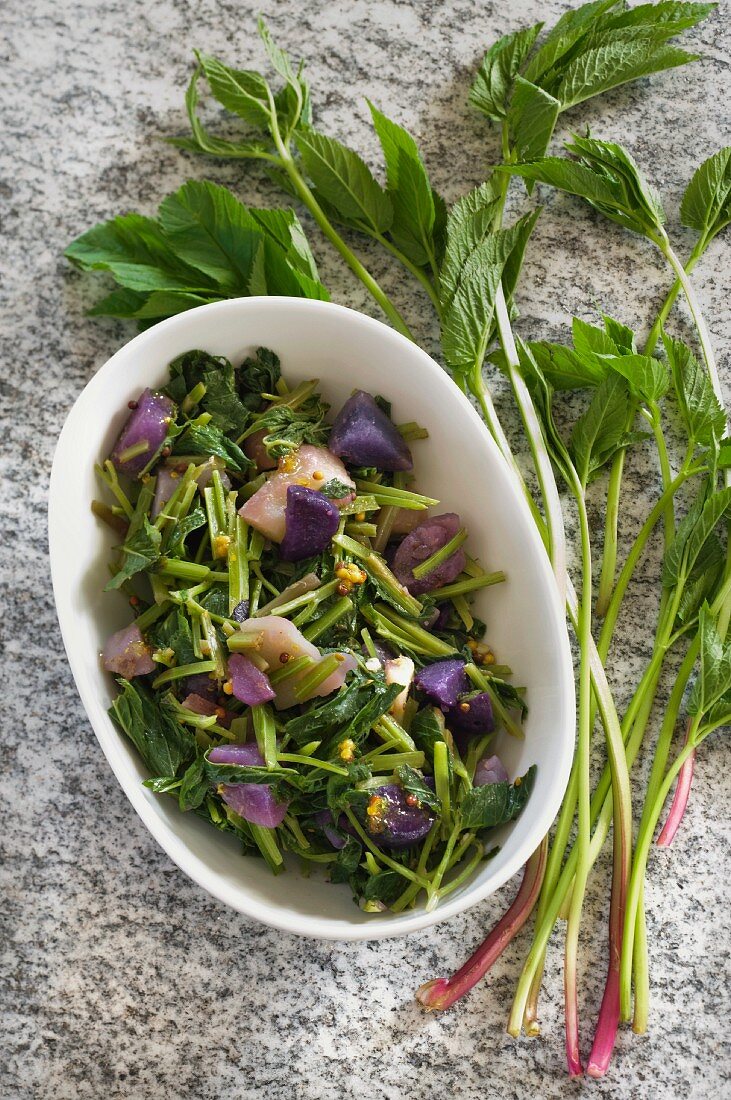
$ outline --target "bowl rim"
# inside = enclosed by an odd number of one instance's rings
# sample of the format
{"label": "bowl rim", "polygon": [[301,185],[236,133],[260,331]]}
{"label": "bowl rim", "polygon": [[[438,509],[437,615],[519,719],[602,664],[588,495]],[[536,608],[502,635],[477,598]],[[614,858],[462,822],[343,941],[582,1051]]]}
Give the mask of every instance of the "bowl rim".
{"label": "bowl rim", "polygon": [[191,314],[213,318],[228,313],[276,310],[286,303],[287,309],[339,314],[355,325],[378,330],[379,337],[421,358],[426,377],[439,377],[441,385],[449,376],[425,350],[382,322],[347,306],[319,300],[281,296],[252,296],[209,303],[165,319],[126,342],[96,370],[77,397],[67,415],[56,444],[49,483],[48,514],[49,553],[55,605],[68,661],[87,717],[117,781],[152,836],[178,868],[210,894],[239,913],[282,931],[325,940],[346,941],[378,940],[408,935],[453,917],[491,896],[518,872],[549,830],[564,797],[573,757],[575,721],[574,673],[565,613],[545,549],[513,473],[482,419],[456,384],[452,393],[463,414],[477,426],[491,457],[504,466],[516,506],[524,512],[536,562],[546,585],[552,642],[558,645],[561,681],[557,686],[557,710],[562,719],[555,730],[557,756],[553,798],[536,807],[531,831],[494,880],[443,902],[429,913],[423,907],[391,924],[387,915],[344,929],[329,917],[304,917],[284,906],[273,908],[246,894],[239,883],[231,883],[210,870],[168,823],[151,813],[140,784],[130,790],[122,774],[122,755],[114,750],[122,743],[108,738],[105,723],[111,723],[73,650],[69,618],[61,614],[60,549],[56,535],[61,509],[61,488],[69,445],[88,400],[100,390],[119,359],[144,346],[154,333],[156,338],[190,319]]}

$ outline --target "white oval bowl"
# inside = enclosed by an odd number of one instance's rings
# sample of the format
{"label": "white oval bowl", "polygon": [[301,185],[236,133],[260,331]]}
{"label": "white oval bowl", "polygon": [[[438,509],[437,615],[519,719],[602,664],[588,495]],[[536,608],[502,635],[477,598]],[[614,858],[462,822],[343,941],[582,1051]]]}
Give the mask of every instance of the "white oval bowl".
{"label": "white oval bowl", "polygon": [[[97,738],[124,792],[158,843],[186,874],[216,897],[245,915],[289,932],[335,940],[378,939],[410,933],[459,913],[490,895],[518,871],[546,833],[559,808],[568,779],[573,750],[575,715],[573,672],[564,615],[543,546],[516,483],[476,411],[439,366],[426,353],[382,323],[339,305],[301,299],[266,297],[231,300],[200,307],[160,323],[123,346],[93,377],[72,407],[58,441],[50,482],[49,531],[52,578],[62,635],[79,693]],[[487,622],[487,638],[501,661],[513,667],[515,683],[527,686],[530,709],[522,742],[501,733],[495,744],[512,777],[537,764],[536,784],[525,813],[497,835],[501,851],[430,914],[421,908],[401,914],[363,914],[353,902],[349,888],[302,876],[294,869],[275,878],[262,860],[241,856],[239,843],[141,785],[146,773],[131,743],[115,727],[106,713],[116,685],[100,666],[99,653],[106,638],[130,620],[129,607],[120,595],[103,593],[112,534],[91,514],[90,501],[100,492],[93,467],[108,454],[128,414],[126,404],[145,388],[165,384],[167,363],[188,349],[200,348],[238,362],[257,345],[275,349],[288,382],[318,377],[324,397],[336,410],[356,386],[391,399],[395,422],[415,420],[429,429],[430,439],[414,444],[418,489],[441,499],[440,509],[458,511],[469,531],[469,548],[488,570],[506,569],[508,582],[477,593],[474,610]]]}

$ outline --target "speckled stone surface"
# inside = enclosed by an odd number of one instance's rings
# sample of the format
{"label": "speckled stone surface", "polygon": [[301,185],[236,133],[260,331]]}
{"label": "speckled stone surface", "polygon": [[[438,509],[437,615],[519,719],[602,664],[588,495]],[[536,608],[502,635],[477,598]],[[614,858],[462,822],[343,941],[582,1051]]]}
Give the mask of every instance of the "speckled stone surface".
{"label": "speckled stone surface", "polygon": [[[364,99],[368,95],[416,133],[437,186],[450,200],[480,180],[483,166],[498,156],[495,135],[465,108],[466,86],[481,51],[499,34],[536,19],[554,19],[566,5],[553,0],[477,3],[467,0],[284,0],[280,2],[5,0],[0,13],[2,276],[2,596],[3,692],[0,771],[0,1095],[4,1100],[120,1097],[247,1098],[542,1098],[588,1095],[654,1100],[729,1096],[728,992],[730,987],[728,778],[731,753],[718,736],[703,749],[688,815],[673,849],[653,855],[647,890],[652,976],[651,1033],[641,1039],[623,1030],[611,1074],[603,1083],[568,1083],[563,1062],[559,936],[551,943],[541,1039],[517,1042],[504,1034],[506,1014],[526,940],[510,947],[486,983],[443,1019],[425,1016],[411,998],[418,983],[458,966],[501,912],[516,885],[450,923],[400,941],[349,946],[300,940],[249,922],[215,902],[185,878],[156,847],[115,782],[83,713],[63,652],[53,608],[46,550],[46,486],[56,435],[73,400],[99,365],[133,332],[122,324],[86,320],[84,310],[99,294],[99,285],[72,272],[60,256],[63,246],[94,221],[131,208],[148,212],[188,174],[229,183],[249,200],[274,201],[267,182],[240,165],[189,160],[159,141],[161,135],[184,131],[183,91],[195,45],[242,66],[263,61],[253,30],[256,9],[263,8],[282,44],[307,57],[319,121],[366,156],[376,154]],[[676,222],[679,199],[692,167],[729,139],[729,10],[726,4],[691,37],[705,61],[616,92],[573,113],[565,123],[627,142],[666,197],[671,229],[684,251],[689,241]],[[596,220],[565,198],[549,194],[524,269],[518,328],[522,335],[563,337],[567,310],[590,318],[597,305],[644,329],[668,280],[651,248]],[[621,699],[647,655],[647,628],[656,596],[657,557],[649,556],[632,591],[611,669]],[[584,1034],[598,1005],[604,964],[607,882],[604,862],[592,882],[581,950]],[[727,381],[730,377],[729,244],[717,242],[695,277]],[[362,249],[428,348],[437,349],[425,304],[383,257]],[[313,234],[323,276],[337,300],[373,312],[365,293]],[[658,483],[654,468],[630,460],[624,530],[631,535]],[[601,502],[597,491],[592,516],[599,523]]]}

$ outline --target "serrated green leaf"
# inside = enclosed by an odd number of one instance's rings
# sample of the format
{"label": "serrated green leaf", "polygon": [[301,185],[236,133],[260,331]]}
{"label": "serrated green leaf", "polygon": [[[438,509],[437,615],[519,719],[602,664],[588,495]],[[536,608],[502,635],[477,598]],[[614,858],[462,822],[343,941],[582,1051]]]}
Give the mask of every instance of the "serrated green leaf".
{"label": "serrated green leaf", "polygon": [[727,423],[726,413],[717,398],[707,373],[685,343],[663,334],[663,341],[670,366],[674,387],[682,417],[689,436],[700,444],[710,444],[714,438],[719,439],[724,435]]}
{"label": "serrated green leaf", "polygon": [[442,347],[448,367],[456,373],[465,372],[483,360],[493,332],[495,295],[507,265],[514,253],[512,272],[519,270],[520,261],[538,212],[534,211],[509,228],[489,235],[472,253],[463,267],[460,280],[442,324]]}
{"label": "serrated green leaf", "polygon": [[575,424],[572,434],[570,447],[575,466],[582,485],[586,485],[593,475],[602,468],[623,444],[629,413],[629,397],[627,383],[619,375],[610,374],[597,388],[586,411]]}
{"label": "serrated green leaf", "polygon": [[390,226],[393,214],[390,200],[373,176],[369,168],[358,154],[334,139],[308,128],[297,131],[296,139],[305,170],[318,194],[322,195],[341,220],[348,224],[367,227],[371,232],[384,233]]}
{"label": "serrated green leaf", "polygon": [[580,354],[567,346],[545,342],[531,342],[528,346],[542,373],[553,388],[557,390],[567,390],[593,388],[601,383],[608,375],[609,369],[604,361],[592,352],[584,352]]}
{"label": "serrated green leaf", "polygon": [[228,110],[242,118],[251,126],[264,132],[268,132],[272,116],[267,82],[261,74],[251,70],[239,70],[228,67],[216,58],[203,54],[197,54],[197,59],[215,98]]}
{"label": "serrated green leaf", "polygon": [[539,23],[504,36],[491,46],[484,57],[469,93],[469,102],[477,109],[488,117],[499,122],[507,116],[515,79],[527,58],[543,25]]}
{"label": "serrated green leaf", "polygon": [[524,70],[523,75],[527,80],[538,83],[545,73],[558,65],[563,57],[571,51],[589,31],[603,13],[617,6],[618,0],[594,0],[575,9],[571,9],[564,13],[550,30]]}
{"label": "serrated green leaf", "polygon": [[711,239],[727,225],[731,222],[731,146],[727,146],[714,154],[702,163],[693,175],[684,193],[680,210],[681,221],[685,225],[696,230],[705,240]]}
{"label": "serrated green leaf", "polygon": [[646,235],[661,228],[664,221],[664,213],[658,194],[649,185],[639,167],[625,148],[615,143],[574,135],[573,140],[565,144],[568,151],[581,158],[582,164],[606,179],[611,180],[620,199],[605,209],[600,203],[596,204],[602,212],[636,231]]}
{"label": "serrated green leaf", "polygon": [[664,587],[670,587],[691,576],[708,540],[714,533],[722,519],[726,516],[731,505],[731,488],[726,488],[713,492],[707,499],[705,486],[679,525],[675,538],[664,556],[662,582]]}
{"label": "serrated green leaf", "polygon": [[230,296],[242,295],[246,293],[255,254],[261,239],[261,231],[245,206],[226,188],[207,181],[190,180],[177,191],[163,200],[159,209],[159,222],[169,243],[179,257],[211,278]]}
{"label": "serrated green leaf", "polygon": [[649,356],[635,355],[614,356],[606,360],[608,367],[620,373],[626,380],[633,396],[650,405],[657,403],[667,392],[670,382],[667,368],[659,360]]}
{"label": "serrated green leaf", "polygon": [[555,79],[549,82],[549,91],[560,101],[562,110],[566,110],[584,101],[623,84],[647,75],[683,65],[699,59],[699,55],[690,54],[680,48],[666,44],[666,34],[630,28],[614,32],[608,40],[582,52],[562,69]]}
{"label": "serrated green leaf", "polygon": [[701,610],[699,616],[700,651],[700,665],[699,672],[690,694],[687,709],[689,714],[695,716],[705,715],[722,698],[731,690],[731,646],[724,643],[719,635],[716,622],[707,604]]}
{"label": "serrated green leaf", "polygon": [[65,251],[66,257],[83,270],[107,270],[125,288],[145,294],[157,290],[204,293],[215,290],[215,283],[179,258],[156,220],[136,214],[128,214],[97,225],[73,241]]}
{"label": "serrated green leaf", "polygon": [[197,114],[198,98],[198,84],[203,71],[202,65],[198,65],[192,75],[186,90],[185,103],[193,137],[173,138],[166,139],[167,143],[191,153],[238,159],[271,159],[271,144],[264,141],[249,141],[235,142],[219,138],[212,134],[204,127]]}
{"label": "serrated green leaf", "polygon": [[319,282],[319,273],[303,228],[295,212],[286,208],[249,208],[249,213],[259,227],[267,233],[279,244],[291,266],[313,280]]}
{"label": "serrated green leaf", "polygon": [[637,351],[637,347],[635,335],[631,329],[615,319],[607,315],[602,315],[602,317],[607,334],[613,342],[619,352],[630,354],[635,354]]}
{"label": "serrated green leaf", "polygon": [[474,829],[479,830],[498,827],[516,818],[526,805],[534,786],[536,769],[534,764],[524,776],[513,784],[506,782],[493,783],[474,788],[466,793],[460,806],[462,824],[465,829]]}
{"label": "serrated green leaf", "polygon": [[[140,571],[149,569],[160,557],[161,532],[143,515],[142,524],[136,532],[128,537],[122,547],[122,563],[120,569],[105,586],[105,592],[117,589],[127,580]],[[155,769],[162,773],[163,769]]]}
{"label": "serrated green leaf", "polygon": [[498,199],[489,181],[482,184],[457,201],[449,210],[446,227],[446,245],[440,273],[440,294],[443,309],[447,309],[453,299],[465,264],[471,255],[490,233],[493,221],[498,205]]}
{"label": "serrated green leaf", "polygon": [[602,31],[609,29],[650,26],[657,31],[662,30],[667,37],[671,37],[683,30],[694,26],[709,15],[717,7],[715,3],[676,2],[676,0],[663,0],[658,3],[647,3],[615,13],[606,14],[597,22]]}
{"label": "serrated green leaf", "polygon": [[415,265],[424,266],[436,260],[436,248],[434,236],[436,217],[435,198],[427,172],[415,141],[405,128],[392,121],[369,102],[372,119],[385,158],[388,192],[393,210],[393,219],[389,233],[398,247]]}
{"label": "serrated green leaf", "polygon": [[524,179],[540,182],[585,199],[594,205],[609,206],[621,201],[622,195],[615,183],[598,175],[589,168],[568,159],[559,157],[547,157],[536,161],[514,165],[502,165],[496,170],[519,176]]}
{"label": "serrated green leaf", "polygon": [[614,342],[605,330],[574,317],[572,321],[572,337],[575,351],[579,355],[615,355],[619,352]]}
{"label": "serrated green leaf", "polygon": [[189,760],[195,750],[195,741],[193,735],[162,709],[149,690],[138,683],[119,679],[120,693],[114,700],[109,710],[110,716],[134,744],[149,770],[156,776],[175,776],[183,764]]}
{"label": "serrated green leaf", "polygon": [[511,142],[519,160],[533,160],[544,156],[554,131],[561,105],[557,99],[541,88],[518,75],[515,79],[513,92],[508,112],[508,119]]}

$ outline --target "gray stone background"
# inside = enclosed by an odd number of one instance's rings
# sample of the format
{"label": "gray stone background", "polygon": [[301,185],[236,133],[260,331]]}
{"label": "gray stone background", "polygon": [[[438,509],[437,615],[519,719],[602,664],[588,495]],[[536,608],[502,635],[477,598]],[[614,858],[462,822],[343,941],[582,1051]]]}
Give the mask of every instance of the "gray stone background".
{"label": "gray stone background", "polygon": [[[555,0],[479,3],[462,0],[279,0],[275,2],[6,0],[0,10],[2,273],[2,593],[3,681],[1,781],[0,1097],[196,1097],[280,1098],[562,1097],[580,1094],[657,1099],[729,1096],[729,919],[728,746],[719,735],[703,749],[688,815],[673,849],[653,855],[647,892],[652,976],[651,1031],[644,1039],[622,1031],[611,1075],[603,1082],[568,1083],[563,1067],[560,937],[551,946],[540,1040],[515,1042],[503,1029],[526,939],[511,946],[489,977],[462,1005],[440,1019],[422,1014],[411,997],[420,981],[454,969],[480,941],[515,889],[514,885],[455,920],[399,942],[345,945],[300,940],[249,922],[203,894],[159,852],[116,785],[85,718],[67,666],[54,614],[46,550],[46,486],[56,437],[72,401],[100,364],[133,333],[129,325],[86,319],[84,310],[101,292],[97,281],[72,273],[60,254],[68,241],[96,221],[130,209],[148,212],[188,175],[226,182],[249,201],[277,202],[271,188],[246,166],[189,159],[159,141],[162,135],[184,132],[183,93],[195,46],[242,66],[264,62],[253,24],[261,8],[282,44],[307,59],[319,123],[368,157],[376,157],[364,99],[367,95],[416,134],[437,187],[451,200],[479,181],[498,153],[495,135],[464,106],[471,73],[486,46],[500,34],[540,18],[552,22],[567,5]],[[694,166],[729,139],[729,13],[726,3],[690,37],[704,61],[609,94],[562,120],[562,132],[590,124],[599,136],[626,141],[666,199],[671,231],[683,253],[690,245],[677,220],[678,199]],[[518,329],[524,336],[562,338],[570,312],[591,319],[599,306],[644,331],[660,302],[668,278],[649,246],[592,217],[567,198],[549,194],[524,267]],[[655,607],[657,555],[650,557],[633,588],[610,671],[621,699],[647,656],[647,626]],[[586,1031],[598,1004],[603,976],[608,892],[605,864],[592,882],[582,944],[583,1019]],[[718,241],[695,275],[726,381],[729,377],[729,244]],[[361,249],[430,350],[438,337],[423,301],[383,257]],[[656,470],[638,457],[631,460],[622,520],[630,537],[657,489]],[[321,272],[335,299],[373,313],[373,304],[313,232]],[[592,515],[601,523],[599,492]],[[515,188],[514,209],[526,202]]]}

